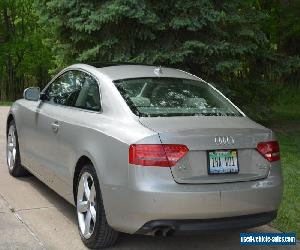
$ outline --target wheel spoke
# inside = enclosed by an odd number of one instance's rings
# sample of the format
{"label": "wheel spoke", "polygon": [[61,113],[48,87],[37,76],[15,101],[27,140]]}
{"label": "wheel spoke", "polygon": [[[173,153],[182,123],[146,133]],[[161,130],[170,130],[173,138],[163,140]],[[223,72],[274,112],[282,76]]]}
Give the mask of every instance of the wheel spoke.
{"label": "wheel spoke", "polygon": [[94,182],[93,182],[91,187],[90,192],[89,198],[88,198],[91,203],[95,201],[96,192],[95,189]]}
{"label": "wheel spoke", "polygon": [[14,157],[12,151],[9,158],[9,165],[11,168],[14,164]]}
{"label": "wheel spoke", "polygon": [[13,133],[11,137],[11,142],[15,148],[16,146],[16,140],[14,132]]}
{"label": "wheel spoke", "polygon": [[90,232],[91,215],[91,214],[89,210],[88,209],[85,219],[85,224],[84,235],[88,235]]}
{"label": "wheel spoke", "polygon": [[9,143],[8,144],[8,150],[11,151],[14,149],[14,146],[12,142],[11,142]]}
{"label": "wheel spoke", "polygon": [[16,149],[15,147],[12,151],[13,159],[15,163],[16,155]]}
{"label": "wheel spoke", "polygon": [[94,223],[96,223],[96,211],[94,206],[91,206],[90,209],[91,216]]}
{"label": "wheel spoke", "polygon": [[13,134],[12,139],[12,143],[14,146],[14,147],[18,146],[16,144],[16,138],[15,134]]}
{"label": "wheel spoke", "polygon": [[84,187],[84,192],[87,200],[88,198],[89,200],[90,194],[90,189],[88,185],[88,179],[85,175],[83,183]]}
{"label": "wheel spoke", "polygon": [[88,201],[79,201],[77,205],[77,208],[80,213],[88,212],[87,211],[89,207],[89,205]]}
{"label": "wheel spoke", "polygon": [[9,168],[11,165],[11,157],[12,153],[10,152],[8,152],[7,159]]}
{"label": "wheel spoke", "polygon": [[84,188],[80,180],[80,185],[79,183],[78,188],[77,193],[78,191],[77,196],[77,201],[79,202],[83,200],[84,198]]}

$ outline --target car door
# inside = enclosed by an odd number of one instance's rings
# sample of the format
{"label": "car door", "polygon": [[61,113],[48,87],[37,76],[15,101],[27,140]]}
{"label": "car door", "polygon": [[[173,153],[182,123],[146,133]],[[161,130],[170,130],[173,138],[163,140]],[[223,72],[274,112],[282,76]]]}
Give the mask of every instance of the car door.
{"label": "car door", "polygon": [[60,106],[58,116],[59,124],[58,139],[58,143],[57,147],[58,153],[56,157],[57,164],[54,170],[54,184],[56,188],[60,190],[64,197],[69,200],[73,198],[72,187],[73,189],[73,172],[80,153],[78,151],[82,152],[85,148],[86,139],[94,136],[90,135],[95,132],[90,129],[90,122],[95,121],[101,109],[100,102],[100,96],[99,85],[96,79],[88,73],[77,70],[73,72],[74,80],[77,84],[78,88],[77,94],[73,96],[74,98],[68,102],[68,106]]}
{"label": "car door", "polygon": [[62,114],[61,116],[62,108],[68,106],[80,91],[80,85],[76,83],[74,75],[72,71],[67,71],[59,76],[52,82],[49,85],[42,93],[42,100],[38,106],[36,111],[34,139],[34,143],[32,144],[34,155],[34,164],[31,164],[35,167],[34,172],[38,175],[42,177],[42,179],[52,186],[54,179],[54,174],[55,170],[59,164],[58,157],[59,152],[58,147],[59,142],[58,140]]}

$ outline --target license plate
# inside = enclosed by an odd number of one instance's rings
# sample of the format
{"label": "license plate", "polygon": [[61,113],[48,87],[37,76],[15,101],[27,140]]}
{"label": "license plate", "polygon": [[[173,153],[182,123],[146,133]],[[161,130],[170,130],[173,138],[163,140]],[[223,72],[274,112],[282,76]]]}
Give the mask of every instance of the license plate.
{"label": "license plate", "polygon": [[208,174],[219,174],[234,173],[238,173],[239,171],[237,155],[237,150],[214,150],[212,151],[208,151]]}

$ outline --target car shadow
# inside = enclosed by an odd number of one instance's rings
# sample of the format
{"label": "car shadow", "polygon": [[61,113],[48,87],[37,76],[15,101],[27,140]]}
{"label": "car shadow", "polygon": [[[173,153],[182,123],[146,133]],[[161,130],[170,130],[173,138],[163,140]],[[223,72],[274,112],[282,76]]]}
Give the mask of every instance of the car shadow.
{"label": "car shadow", "polygon": [[47,201],[51,204],[56,208],[66,217],[76,225],[76,209],[73,205],[68,202],[53,190],[33,175],[31,173],[29,176],[23,177],[19,177],[18,180],[22,181],[27,183],[40,193],[43,197],[47,199]]}

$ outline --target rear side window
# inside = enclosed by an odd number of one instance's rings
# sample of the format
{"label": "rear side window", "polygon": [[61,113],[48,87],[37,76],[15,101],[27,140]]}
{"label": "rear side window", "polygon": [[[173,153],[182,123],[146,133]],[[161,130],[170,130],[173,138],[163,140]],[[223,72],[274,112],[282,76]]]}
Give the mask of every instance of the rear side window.
{"label": "rear side window", "polygon": [[98,83],[92,76],[85,74],[84,83],[83,81],[82,86],[75,103],[74,102],[74,106],[80,108],[95,111],[100,111],[100,99],[99,88]]}
{"label": "rear side window", "polygon": [[76,107],[84,109],[96,111],[100,111],[100,98],[98,82],[90,75],[86,73],[79,71],[69,71],[65,73],[60,76],[47,88],[45,92],[47,97],[48,102],[66,106]]}
{"label": "rear side window", "polygon": [[128,105],[135,114],[139,116],[196,116],[242,116],[238,110],[217,91],[207,84],[203,82],[188,79],[156,77],[154,78],[150,78],[128,79],[113,81],[121,94]]}

